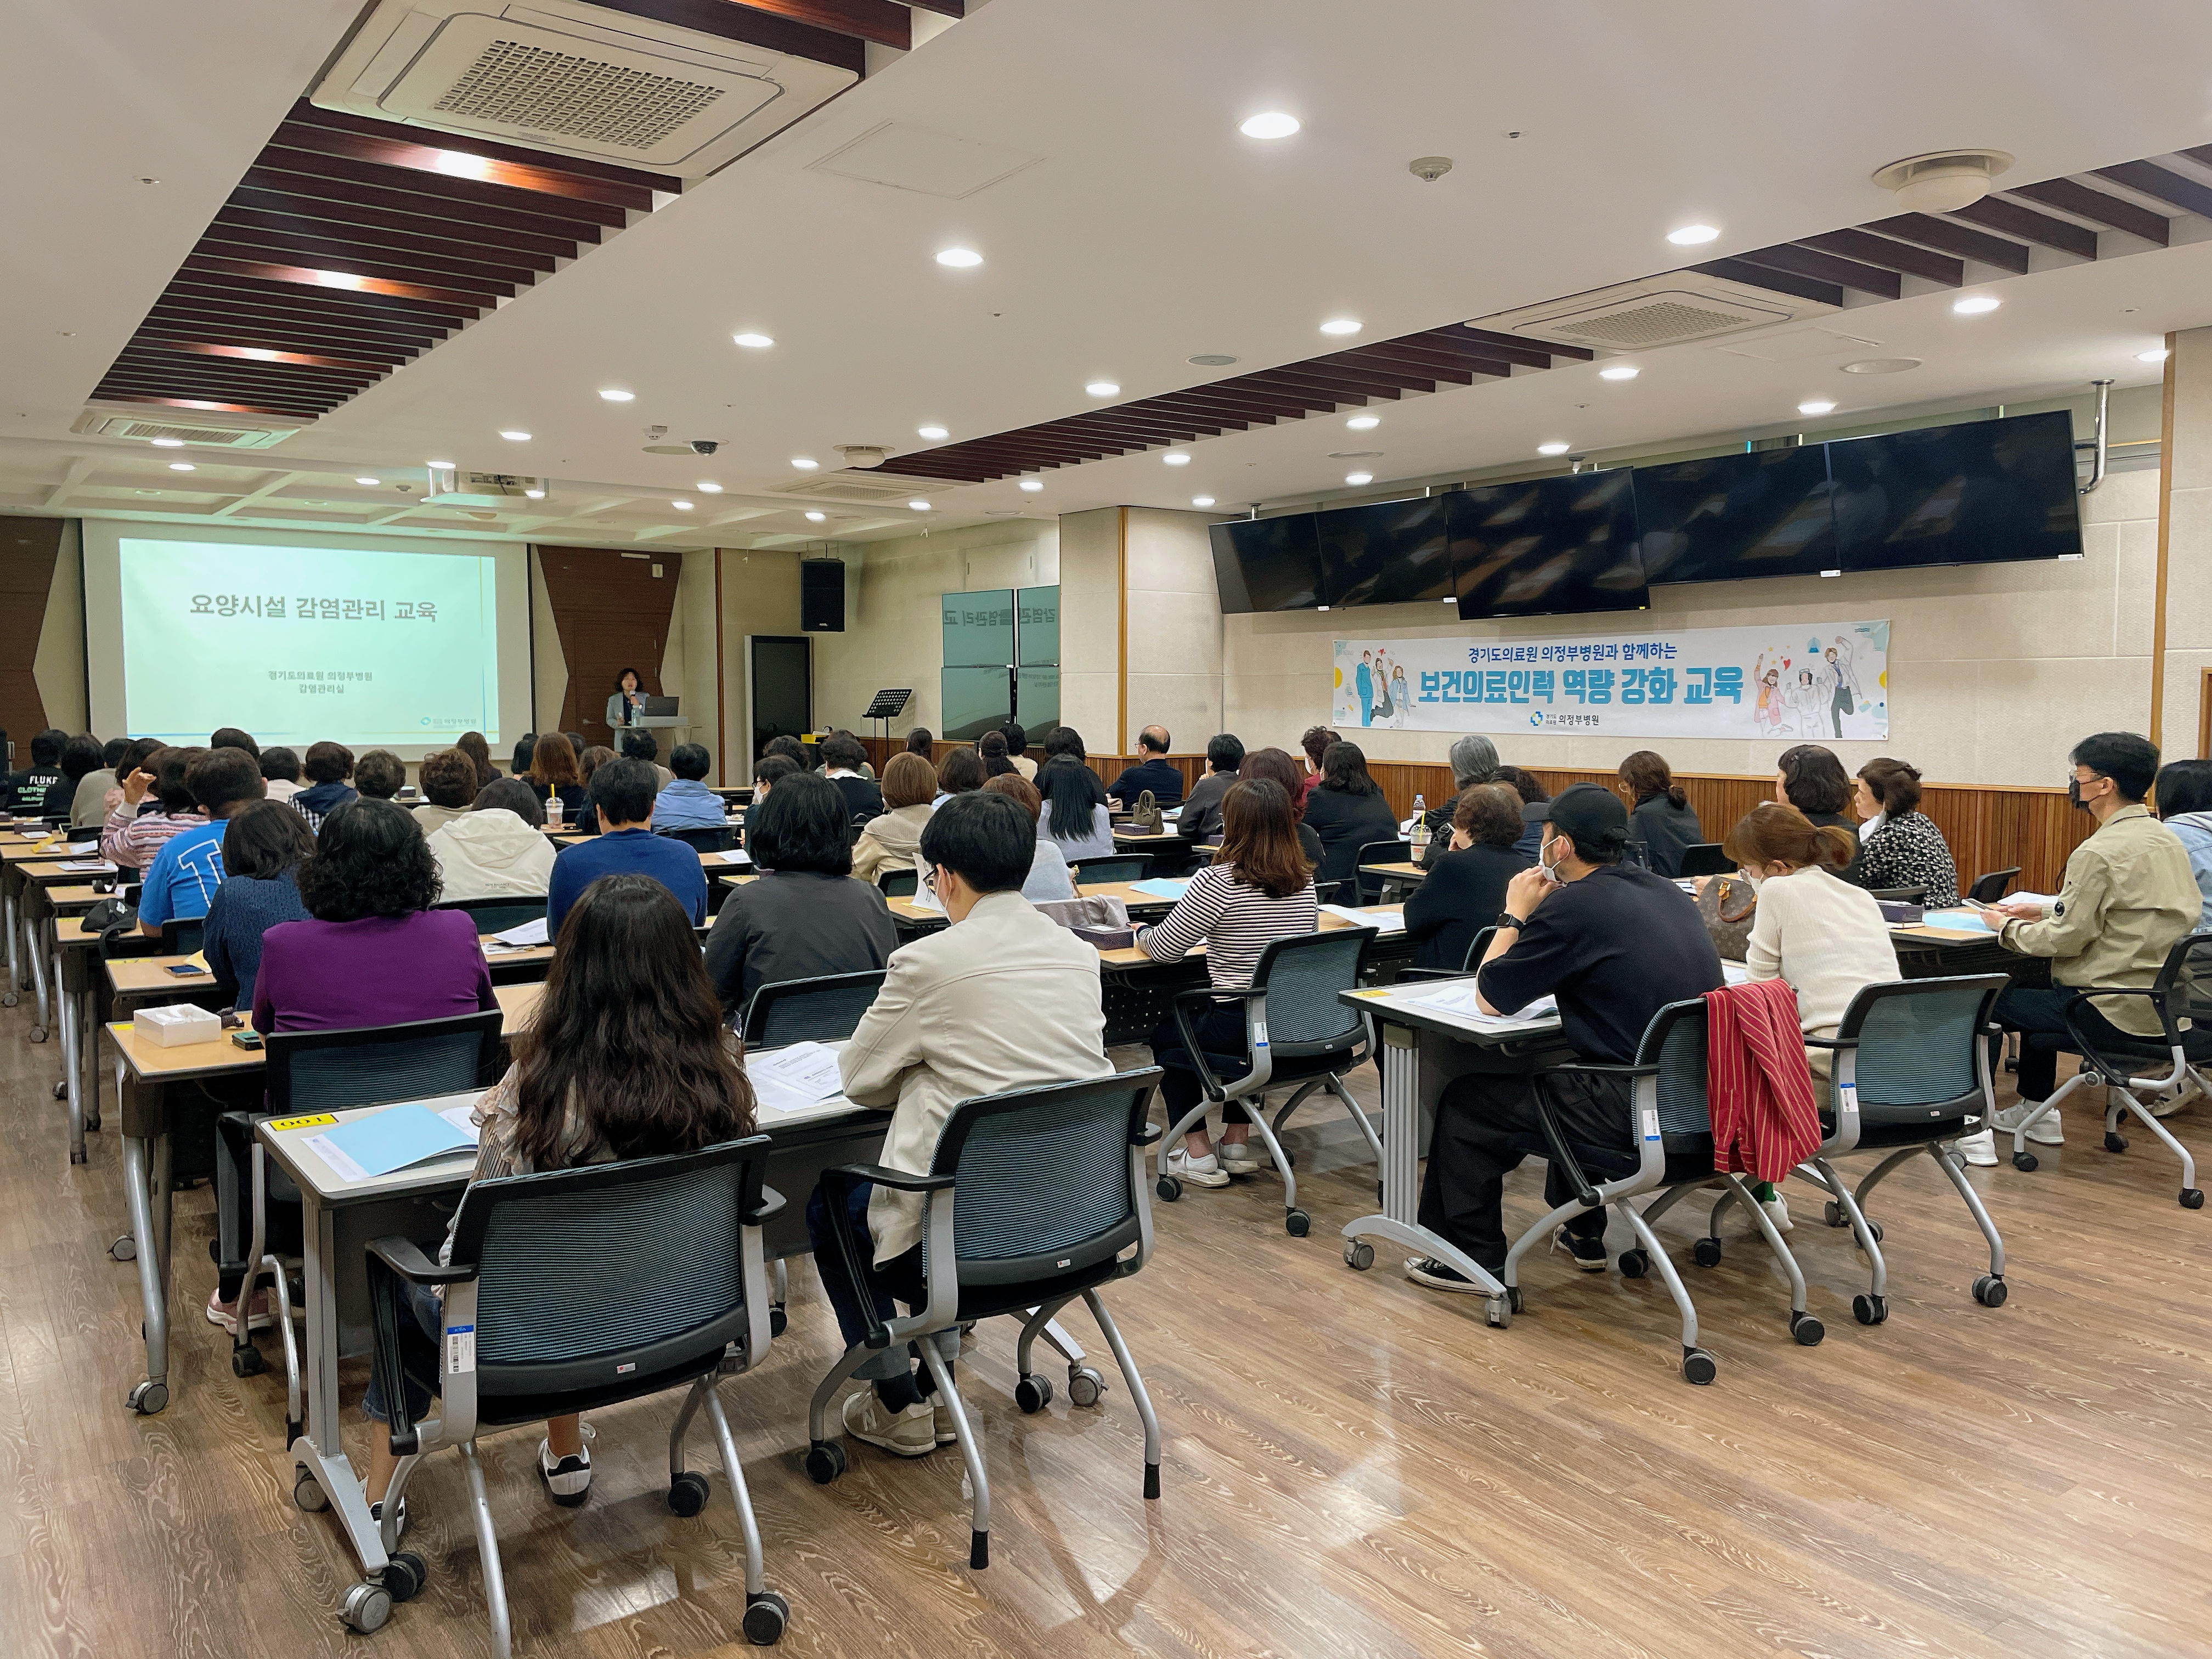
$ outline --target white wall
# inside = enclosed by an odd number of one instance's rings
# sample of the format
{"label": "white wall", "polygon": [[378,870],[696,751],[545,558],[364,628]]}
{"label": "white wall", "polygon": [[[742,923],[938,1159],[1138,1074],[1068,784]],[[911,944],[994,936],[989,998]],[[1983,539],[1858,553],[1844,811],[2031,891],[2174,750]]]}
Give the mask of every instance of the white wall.
{"label": "white wall", "polygon": [[1128,509],[1127,552],[1128,633],[1127,726],[1131,745],[1141,727],[1156,722],[1170,729],[1172,753],[1203,753],[1206,741],[1224,727],[1224,629],[1207,534],[1212,514],[1133,507]]}
{"label": "white wall", "polygon": [[2174,334],[2168,367],[2173,388],[2165,676],[2162,715],[2162,748],[2168,757],[2203,754],[2198,744],[2201,690],[2204,672],[2212,668],[2212,327]]}

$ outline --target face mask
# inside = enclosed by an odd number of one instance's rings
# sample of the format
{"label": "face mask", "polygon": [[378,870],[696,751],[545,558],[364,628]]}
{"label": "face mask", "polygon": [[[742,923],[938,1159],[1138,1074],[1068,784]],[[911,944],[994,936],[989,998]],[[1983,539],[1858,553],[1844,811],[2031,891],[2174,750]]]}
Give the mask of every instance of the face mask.
{"label": "face mask", "polygon": [[1540,844],[1539,854],[1539,865],[1547,879],[1557,884],[1564,884],[1563,878],[1559,875],[1558,865],[1547,857],[1547,849],[1563,838],[1554,837]]}
{"label": "face mask", "polygon": [[1736,874],[1737,878],[1756,894],[1761,884],[1762,878],[1759,875],[1747,869],[1740,867]]}
{"label": "face mask", "polygon": [[2086,804],[2082,799],[2081,794],[2081,781],[2077,778],[2069,778],[2068,785],[2068,797],[2072,806],[2077,809],[2086,809]]}

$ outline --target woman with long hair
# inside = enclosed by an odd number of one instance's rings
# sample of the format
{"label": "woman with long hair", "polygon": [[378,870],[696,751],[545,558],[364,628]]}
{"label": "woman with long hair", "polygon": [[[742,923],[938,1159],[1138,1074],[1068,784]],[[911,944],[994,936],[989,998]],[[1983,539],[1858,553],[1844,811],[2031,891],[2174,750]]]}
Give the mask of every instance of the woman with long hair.
{"label": "woman with long hair", "polygon": [[1644,842],[1650,870],[1671,879],[1680,876],[1684,849],[1703,842],[1700,823],[1682,787],[1673,781],[1668,763],[1654,750],[1633,751],[1620,763],[1617,774],[1633,799],[1628,833],[1631,840]]}
{"label": "woman with long hair", "polygon": [[992,730],[983,733],[976,744],[977,752],[985,767],[987,779],[1010,773],[1019,774],[1009,756],[1007,740],[1002,730]]}
{"label": "woman with long hair", "polygon": [[[1203,943],[1209,983],[1218,990],[1247,988],[1262,951],[1274,939],[1313,933],[1318,916],[1313,869],[1299,848],[1293,807],[1285,789],[1271,779],[1245,778],[1231,787],[1223,799],[1224,840],[1217,860],[1195,873],[1166,919],[1138,933],[1136,944],[1152,961],[1176,961]],[[1231,1175],[1253,1172],[1266,1160],[1249,1146],[1249,1118],[1243,1106],[1231,1102],[1223,1107],[1223,1135],[1218,1156],[1203,1126],[1189,1131],[1182,1146],[1162,1148],[1161,1172],[1200,1188],[1226,1186]],[[1150,1037],[1156,1061],[1164,1068],[1161,1090],[1170,1126],[1197,1104],[1203,1091],[1178,1027],[1170,1018]],[[1211,1054],[1246,1054],[1246,1018],[1242,1001],[1209,1003],[1192,1024],[1202,1052]]]}
{"label": "woman with long hair", "polygon": [[1337,741],[1325,750],[1319,781],[1307,795],[1304,817],[1321,840],[1325,853],[1316,879],[1324,886],[1353,878],[1361,848],[1372,843],[1395,842],[1400,839],[1397,817],[1368,771],[1364,752],[1354,744]]}
{"label": "woman with long hair", "polygon": [[469,757],[477,771],[477,787],[479,790],[501,777],[502,774],[492,763],[487,741],[482,732],[471,731],[464,733],[454,744],[454,747]]}
{"label": "woman with long hair", "polygon": [[[1077,896],[1072,872],[1064,854],[1048,837],[1037,835],[1030,871],[1021,889],[1023,896],[1033,902],[1071,900]],[[1020,805],[1034,830],[1042,819],[1042,799],[1035,786],[1016,772],[1010,771],[993,776],[984,786],[984,792],[1003,794]]]}
{"label": "woman with long hair", "polygon": [[[1057,728],[1047,741],[1048,758],[1040,768],[1034,784],[1049,809],[1039,817],[1039,836],[1052,842],[1068,862],[1114,855],[1115,850],[1105,782],[1085,763],[1080,739],[1066,728]],[[1054,751],[1052,742],[1064,732],[1075,740]]]}
{"label": "woman with long hair", "polygon": [[1243,780],[1264,779],[1279,784],[1291,799],[1300,848],[1310,865],[1318,867],[1325,852],[1317,834],[1304,822],[1306,800],[1305,776],[1296,760],[1279,747],[1271,747],[1249,752],[1243,758],[1238,774]]}
{"label": "woman with long hair", "polygon": [[[479,1152],[471,1182],[697,1151],[753,1133],[756,1105],[736,1042],[726,1031],[688,917],[664,884],[645,874],[607,875],[588,885],[566,916],[535,1018],[513,1041],[514,1065],[474,1107]],[[550,1419],[538,1468],[555,1504],[573,1508],[586,1500],[592,1471],[578,1415]],[[402,1340],[429,1344],[443,1327],[436,1289],[416,1287],[404,1305]],[[373,1435],[365,1495],[380,1507],[397,1465],[386,1435]],[[389,1409],[373,1376],[363,1412],[374,1421],[389,1421]],[[411,1413],[428,1410],[428,1395],[410,1378]],[[453,1223],[440,1261],[450,1261]]]}

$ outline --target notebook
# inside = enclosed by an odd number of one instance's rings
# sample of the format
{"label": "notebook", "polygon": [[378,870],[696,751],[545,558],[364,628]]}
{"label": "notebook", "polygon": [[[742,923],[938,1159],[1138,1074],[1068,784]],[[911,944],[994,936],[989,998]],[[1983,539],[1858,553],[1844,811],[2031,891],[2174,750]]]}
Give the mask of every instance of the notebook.
{"label": "notebook", "polygon": [[349,1181],[368,1180],[474,1149],[478,1136],[470,1120],[472,1101],[435,1112],[418,1103],[404,1103],[356,1119],[307,1139],[305,1144],[332,1170]]}

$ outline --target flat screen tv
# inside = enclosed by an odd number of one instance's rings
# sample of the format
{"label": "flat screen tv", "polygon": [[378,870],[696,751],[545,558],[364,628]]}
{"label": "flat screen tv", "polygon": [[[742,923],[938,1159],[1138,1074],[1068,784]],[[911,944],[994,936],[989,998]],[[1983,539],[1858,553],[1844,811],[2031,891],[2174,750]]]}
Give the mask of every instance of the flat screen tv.
{"label": "flat screen tv", "polygon": [[2061,410],[1887,434],[1827,444],[1841,568],[1854,571],[2048,559],[2082,551],[2070,414]]}
{"label": "flat screen tv", "polygon": [[1817,444],[1752,453],[1738,452],[1705,459],[1632,469],[1644,572],[1652,585],[1735,580],[1772,575],[1811,575],[1841,568],[1831,505],[1826,446]]}
{"label": "flat screen tv", "polygon": [[1315,609],[1327,602],[1313,513],[1262,519],[1224,521],[1209,526],[1221,611],[1226,614]]}
{"label": "flat screen tv", "polygon": [[1637,520],[1630,470],[1620,468],[1469,489],[1453,494],[1450,538],[1459,616],[1462,620],[1642,609],[1648,605],[1648,589],[1637,543]]}
{"label": "flat screen tv", "polygon": [[1450,495],[1441,495],[1319,512],[1316,519],[1324,589],[1333,607],[1442,600],[1455,597],[1449,537]]}

